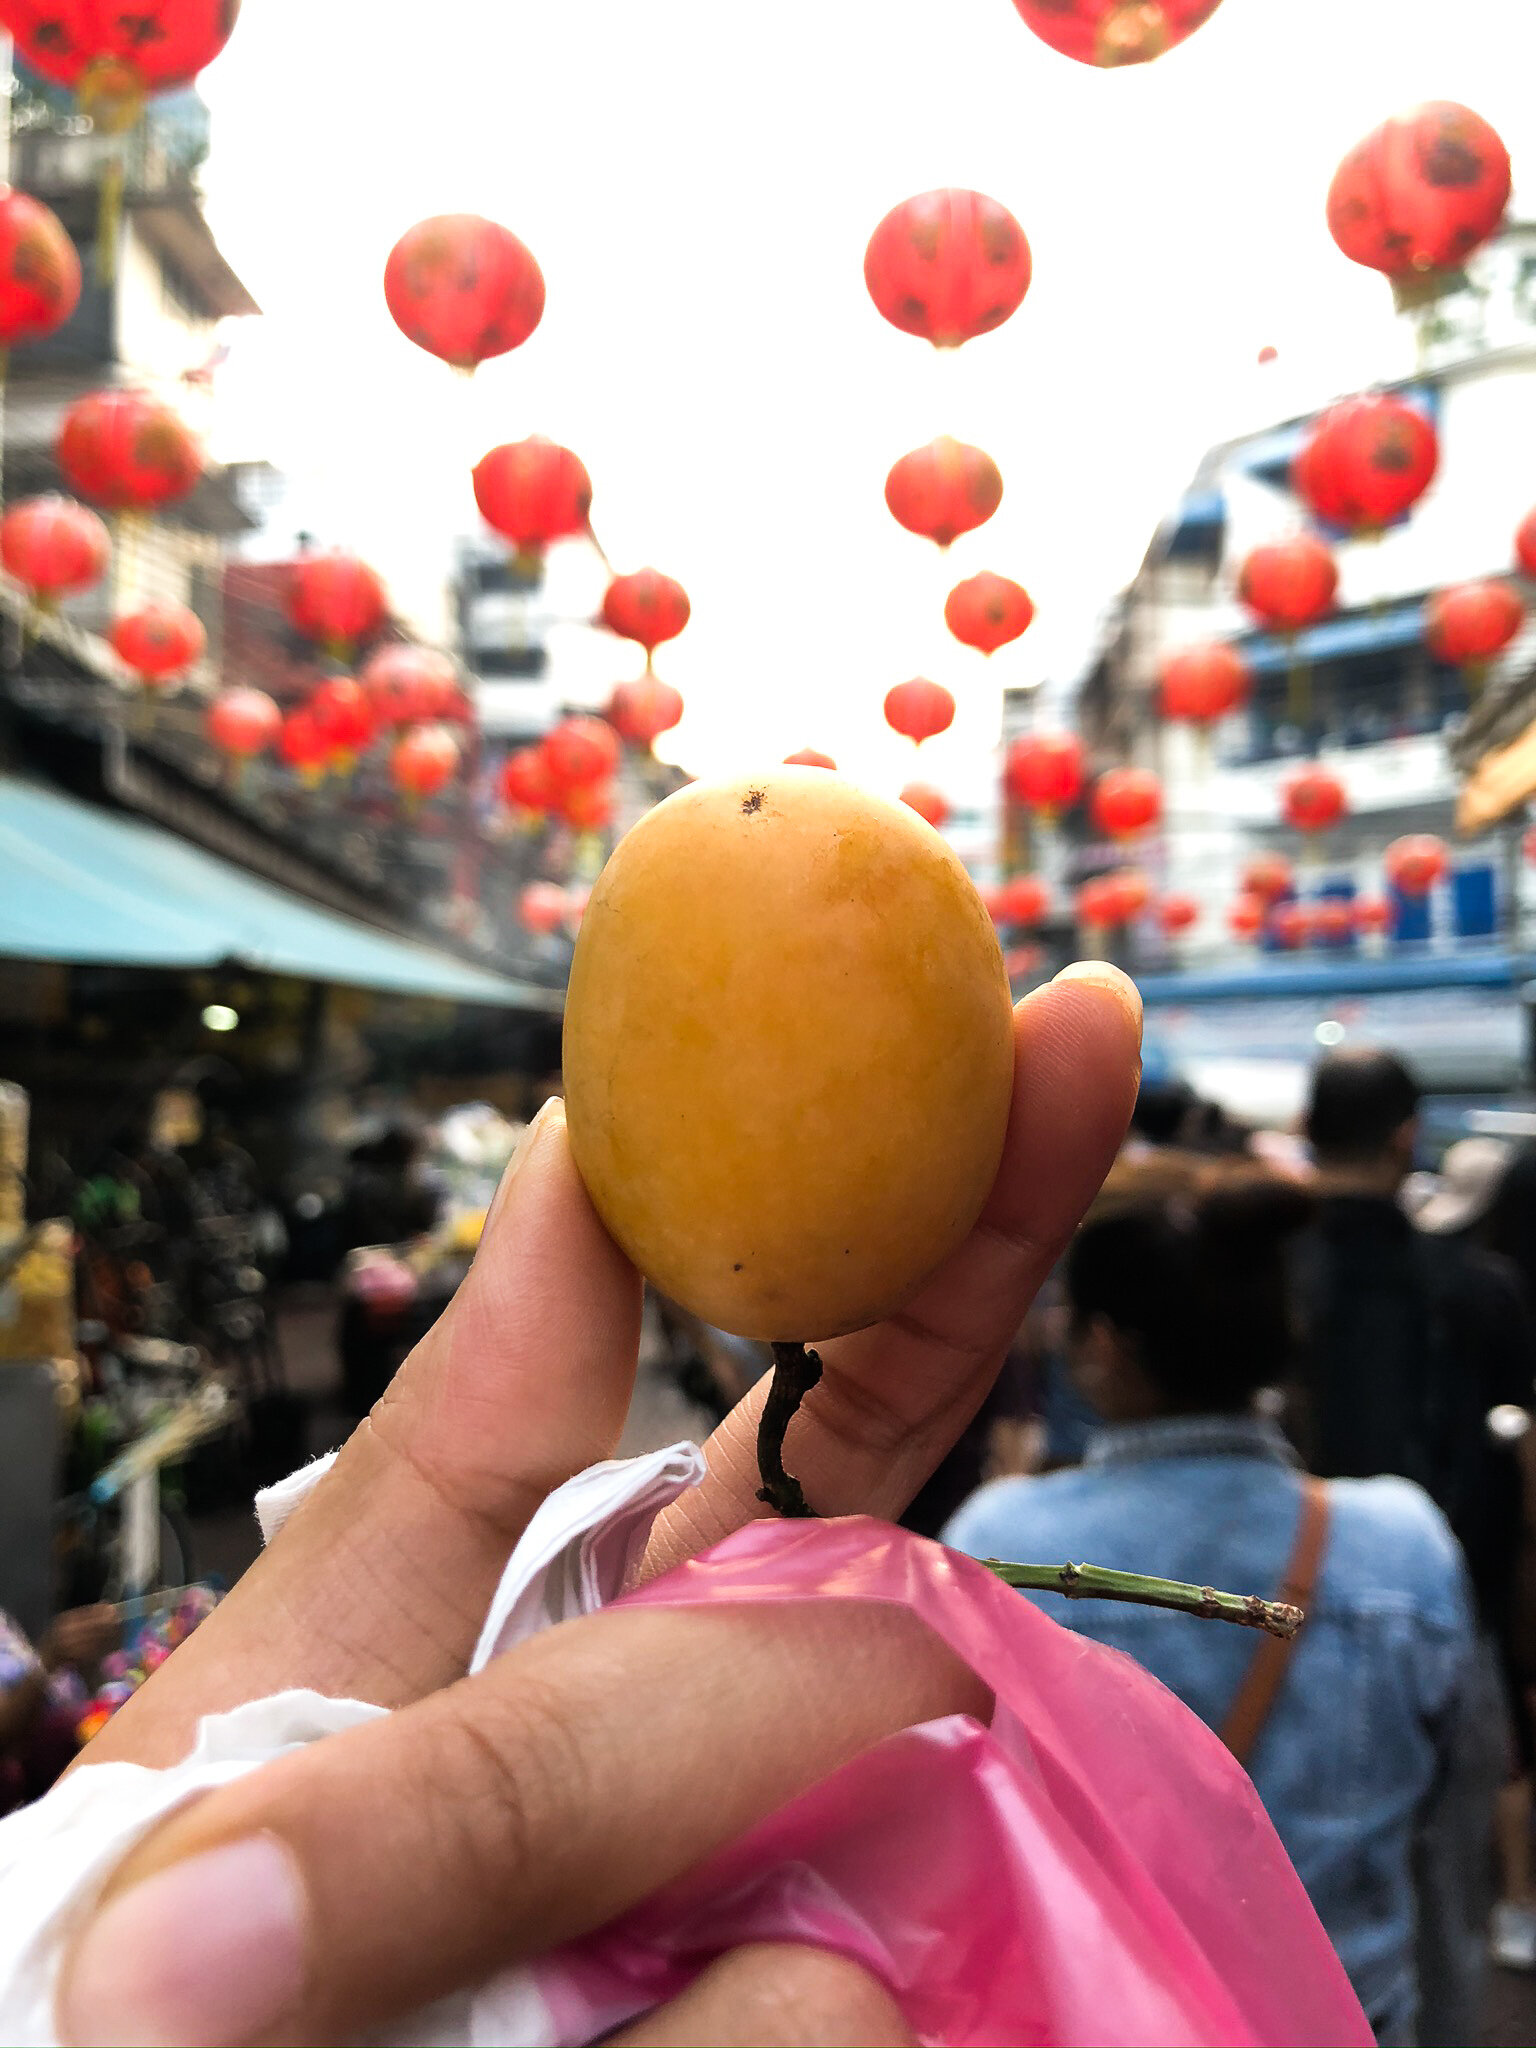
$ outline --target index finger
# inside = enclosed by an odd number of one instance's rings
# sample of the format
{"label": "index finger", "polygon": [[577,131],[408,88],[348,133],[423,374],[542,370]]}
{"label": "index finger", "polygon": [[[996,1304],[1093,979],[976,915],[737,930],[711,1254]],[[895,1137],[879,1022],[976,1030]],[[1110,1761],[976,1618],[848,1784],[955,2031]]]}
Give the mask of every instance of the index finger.
{"label": "index finger", "polygon": [[172,1817],[129,1858],[65,1966],[59,2004],[62,2038],[76,2042],[345,2041],[610,1920],[887,1735],[934,1717],[990,1714],[988,1690],[912,1612],[876,1602],[827,1600],[758,1607],[618,1607],[547,1632],[498,1659],[485,1671],[389,1717],[287,1755]]}
{"label": "index finger", "polygon": [[[784,1459],[819,1513],[898,1516],[975,1415],[1030,1304],[1112,1164],[1134,1106],[1140,1071],[1141,1002],[1133,982],[1112,965],[1081,962],[1022,1000],[1015,1013],[1015,1087],[1002,1163],[989,1200],[974,1231],[898,1316],[818,1348],[826,1371],[789,1427]],[[765,1378],[727,1417],[706,1444],[708,1477],[659,1517],[644,1564],[649,1576],[710,1545],[743,1523],[773,1512],[757,1500],[756,1426],[769,1386]]]}

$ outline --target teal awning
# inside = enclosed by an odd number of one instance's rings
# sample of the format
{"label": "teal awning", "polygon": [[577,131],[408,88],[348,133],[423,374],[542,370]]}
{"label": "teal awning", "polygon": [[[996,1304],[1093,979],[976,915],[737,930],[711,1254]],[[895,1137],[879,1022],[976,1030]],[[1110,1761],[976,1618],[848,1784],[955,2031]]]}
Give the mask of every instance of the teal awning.
{"label": "teal awning", "polygon": [[258,971],[439,999],[559,1011],[558,993],[480,969],[428,945],[396,937],[304,901],[153,825],[122,816],[14,777],[0,776],[0,955],[72,963],[195,969],[233,962]]}

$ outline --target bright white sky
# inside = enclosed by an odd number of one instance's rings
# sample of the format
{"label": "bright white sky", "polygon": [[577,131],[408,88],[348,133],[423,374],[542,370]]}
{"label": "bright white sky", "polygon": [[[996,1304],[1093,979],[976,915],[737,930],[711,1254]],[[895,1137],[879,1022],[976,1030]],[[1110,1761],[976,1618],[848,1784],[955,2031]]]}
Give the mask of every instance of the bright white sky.
{"label": "bright white sky", "polygon": [[[267,314],[240,327],[220,383],[221,453],[268,457],[293,480],[285,522],[362,551],[388,577],[398,609],[439,634],[450,537],[476,527],[468,468],[492,443],[542,431],[573,446],[595,479],[594,524],[618,568],[652,563],[684,581],[695,616],[657,665],[687,696],[687,717],[661,750],[707,774],[812,744],[892,792],[912,769],[912,750],[882,726],[884,689],[914,672],[945,681],[961,701],[955,729],[923,750],[921,772],[958,792],[989,772],[1002,684],[1071,679],[1104,603],[1133,573],[1152,531],[1211,440],[1409,364],[1385,281],[1339,256],[1323,225],[1323,196],[1339,155],[1381,117],[1429,97],[1463,99],[1499,127],[1520,171],[1536,154],[1536,3],[1510,0],[1231,0],[1185,45],[1151,67],[1100,74],[1041,45],[1004,0],[467,0],[247,0],[232,43],[202,82],[216,121],[207,183],[213,227]],[[909,194],[945,183],[981,188],[1017,213],[1034,247],[1035,283],[1010,323],[947,357],[885,325],[864,293],[862,249],[880,215]],[[466,383],[398,335],[381,297],[382,264],[395,237],[420,216],[452,209],[499,217],[533,248],[548,281],[548,310],[532,341]],[[944,556],[891,521],[881,491],[892,460],[943,430],[985,446],[1006,479],[1000,513]],[[1024,581],[1040,608],[1031,632],[988,662],[949,639],[941,616],[950,583],[985,566]],[[640,660],[609,637],[574,628],[553,638],[556,674],[573,697],[597,700]],[[596,605],[603,575],[586,549],[567,543],[551,557],[552,606],[575,616]]]}

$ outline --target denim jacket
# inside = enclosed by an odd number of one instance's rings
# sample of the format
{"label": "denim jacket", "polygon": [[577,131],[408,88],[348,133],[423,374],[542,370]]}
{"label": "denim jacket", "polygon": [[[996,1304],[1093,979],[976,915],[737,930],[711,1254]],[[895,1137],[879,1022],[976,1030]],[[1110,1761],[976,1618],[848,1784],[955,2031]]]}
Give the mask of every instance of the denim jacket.
{"label": "denim jacket", "polygon": [[[1364,2006],[1384,2037],[1411,2038],[1416,2000],[1413,1856],[1415,1830],[1439,1781],[1473,1675],[1474,1631],[1459,1550],[1439,1511],[1412,1482],[1383,1477],[1330,1482],[1329,1538],[1310,1612],[1249,1765],[1254,1783]],[[1301,1486],[1292,1451],[1276,1427],[1255,1417],[1169,1418],[1103,1429],[1091,1440],[1083,1467],[1042,1477],[999,1480],[983,1488],[950,1520],[944,1540],[971,1555],[1025,1562],[1085,1562],[1273,1597],[1280,1588],[1298,1528]],[[1171,1612],[1040,1595],[1026,1595],[1066,1626],[1132,1655],[1210,1725],[1221,1727],[1255,1651],[1249,1631]]]}

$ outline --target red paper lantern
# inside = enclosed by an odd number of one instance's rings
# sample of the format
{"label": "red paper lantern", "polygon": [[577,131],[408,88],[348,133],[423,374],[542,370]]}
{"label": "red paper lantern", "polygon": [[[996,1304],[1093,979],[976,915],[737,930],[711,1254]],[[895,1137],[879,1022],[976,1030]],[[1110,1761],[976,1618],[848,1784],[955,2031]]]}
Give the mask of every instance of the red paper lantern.
{"label": "red paper lantern", "polygon": [[1323,617],[1334,605],[1339,570],[1332,554],[1323,542],[1308,534],[1298,534],[1284,540],[1260,545],[1249,552],[1239,572],[1238,594],[1243,604],[1259,619],[1276,631],[1288,634]]}
{"label": "red paper lantern", "polygon": [[113,510],[150,509],[186,496],[203,476],[203,456],[188,428],[173,410],[143,392],[112,388],[87,394],[66,410],[55,443],[56,460],[70,486],[85,496]]}
{"label": "red paper lantern", "polygon": [[1245,865],[1240,883],[1245,897],[1255,898],[1262,904],[1271,903],[1290,893],[1294,887],[1294,872],[1291,862],[1279,854],[1258,855]]}
{"label": "red paper lantern", "polygon": [[1097,827],[1112,838],[1126,839],[1138,836],[1157,824],[1162,814],[1162,790],[1157,777],[1149,770],[1137,767],[1111,769],[1099,778],[1093,791],[1092,814]]}
{"label": "red paper lantern", "polygon": [[1353,907],[1354,921],[1357,930],[1363,933],[1384,933],[1394,921],[1393,908],[1387,900],[1379,898],[1360,898],[1355,900]]}
{"label": "red paper lantern", "polygon": [[[1346,154],[1334,175],[1327,199],[1327,222],[1334,240],[1347,257],[1400,283],[1459,266],[1496,229],[1511,193],[1511,167],[1508,153],[1496,130],[1469,109],[1454,102],[1431,102],[1385,121]],[[1406,293],[1407,302],[1427,295],[1422,289]]]}
{"label": "red paper lantern", "polygon": [[561,721],[545,737],[541,745],[546,769],[556,790],[565,791],[609,781],[618,766],[620,752],[619,741],[612,727],[603,720],[586,716],[572,716]]}
{"label": "red paper lantern", "polygon": [[1389,883],[1399,894],[1410,897],[1424,897],[1445,877],[1448,865],[1447,850],[1443,841],[1432,834],[1402,836],[1388,846],[1383,857],[1384,871]]}
{"label": "red paper lantern", "polygon": [[995,920],[1010,926],[1033,928],[1044,920],[1050,909],[1050,894],[1045,882],[1033,874],[1020,874],[1005,881],[996,892],[997,911]]}
{"label": "red paper lantern", "polygon": [[650,567],[613,578],[604,595],[601,614],[602,623],[621,637],[637,642],[650,656],[657,645],[677,637],[684,630],[692,612],[686,590],[675,580]]}
{"label": "red paper lantern", "polygon": [[900,793],[900,801],[915,811],[937,830],[942,828],[950,814],[951,807],[943,793],[930,784],[916,782],[905,785]]}
{"label": "red paper lantern", "polygon": [[519,899],[519,914],[524,927],[541,935],[551,935],[566,922],[570,906],[565,892],[558,884],[536,879],[524,886]]}
{"label": "red paper lantern", "polygon": [[680,722],[684,712],[684,700],[680,692],[647,669],[639,678],[615,686],[605,715],[621,737],[632,744],[648,748],[660,734],[673,728]]}
{"label": "red paper lantern", "polygon": [[500,772],[499,789],[503,800],[512,808],[539,815],[545,814],[554,807],[558,793],[541,746],[528,746],[507,755]]}
{"label": "red paper lantern", "polygon": [[436,650],[398,641],[378,648],[361,668],[358,679],[367,694],[377,726],[389,728],[412,724],[460,718],[465,707],[457,666],[447,655]]}
{"label": "red paper lantern", "polygon": [[1010,743],[1005,760],[1005,785],[1012,800],[1026,809],[1051,814],[1074,804],[1082,793],[1085,777],[1083,748],[1076,734],[1039,732],[1020,736]]}
{"label": "red paper lantern", "polygon": [[206,647],[206,632],[196,615],[183,605],[149,603],[115,621],[110,632],[110,643],[124,665],[146,682],[159,683],[181,675],[202,657]]}
{"label": "red paper lantern", "polygon": [[1200,909],[1198,902],[1189,895],[1174,893],[1163,897],[1156,906],[1157,922],[1166,936],[1174,937],[1193,927],[1199,921]]}
{"label": "red paper lantern", "polygon": [[1264,900],[1254,895],[1242,895],[1237,898],[1228,910],[1227,921],[1233,934],[1243,939],[1255,939],[1262,933],[1268,909]]}
{"label": "red paper lantern", "polygon": [[0,188],[0,347],[11,348],[44,338],[66,322],[79,302],[81,270],[74,244],[53,211],[25,193]]}
{"label": "red paper lantern", "polygon": [[1292,775],[1282,786],[1282,808],[1285,819],[1293,828],[1306,833],[1323,832],[1333,827],[1346,815],[1348,807],[1346,791],[1337,777],[1323,767],[1309,766]]}
{"label": "red paper lantern", "polygon": [[1161,671],[1160,690],[1163,715],[1169,719],[1205,724],[1216,722],[1247,703],[1252,681],[1246,662],[1235,648],[1224,642],[1214,641],[1179,650],[1167,658]]}
{"label": "red paper lantern", "polygon": [[209,706],[206,723],[209,736],[220,749],[239,760],[249,759],[269,748],[279,736],[283,721],[277,704],[261,690],[238,687],[223,691]]}
{"label": "red paper lantern", "polygon": [[1390,395],[1357,396],[1331,407],[1317,419],[1292,466],[1291,484],[1319,521],[1353,532],[1378,531],[1405,514],[1429,486],[1438,465],[1438,441],[1434,425],[1414,407]]}
{"label": "red paper lantern", "polygon": [[605,780],[569,786],[560,791],[557,802],[560,817],[575,830],[586,832],[604,831],[613,821],[615,799],[612,782]]}
{"label": "red paper lantern", "polygon": [[1072,902],[1077,925],[1090,930],[1107,931],[1119,922],[1116,896],[1105,878],[1101,877],[1088,881],[1079,887]]}
{"label": "red paper lantern", "polygon": [[534,436],[519,442],[502,444],[490,450],[473,469],[475,501],[487,523],[521,550],[537,551],[553,541],[587,532],[593,489],[585,467],[573,452],[544,437]]}
{"label": "red paper lantern", "polygon": [[441,791],[457,772],[460,760],[459,746],[454,737],[441,726],[420,726],[407,732],[395,743],[390,762],[391,777],[397,788],[410,800],[429,798]]}
{"label": "red paper lantern", "polygon": [[310,707],[302,706],[291,711],[283,718],[278,740],[278,753],[283,762],[292,767],[308,782],[317,781],[329,762],[334,749],[319,728]]}
{"label": "red paper lantern", "polygon": [[944,614],[947,626],[956,639],[988,655],[1022,635],[1031,623],[1036,610],[1026,590],[1013,580],[987,572],[981,572],[955,585],[946,600]]}
{"label": "red paper lantern", "polygon": [[1338,946],[1352,939],[1357,929],[1355,907],[1353,900],[1337,897],[1324,897],[1312,906],[1310,920],[1312,937],[1319,943]]}
{"label": "red paper lantern", "polygon": [[1107,68],[1152,61],[1183,40],[1212,17],[1221,0],[1014,0],[1015,7],[1029,28],[1050,47],[1081,62]]}
{"label": "red paper lantern", "polygon": [[352,756],[363,750],[373,738],[377,721],[374,707],[368,691],[360,681],[348,676],[331,676],[319,683],[310,696],[308,706],[317,728],[333,752]]}
{"label": "red paper lantern", "polygon": [[943,550],[959,536],[985,523],[997,509],[1003,493],[1002,478],[993,460],[979,448],[942,436],[900,458],[889,472],[885,486],[886,503],[897,522],[909,531],[932,540]]}
{"label": "red paper lantern", "polygon": [[545,282],[535,258],[518,237],[501,225],[475,214],[456,214],[427,218],[406,231],[391,251],[384,272],[384,294],[391,315],[407,339],[456,368],[472,371],[480,362],[518,348],[538,326],[545,306]]}
{"label": "red paper lantern", "polygon": [[913,196],[892,209],[877,226],[866,248],[863,277],[880,315],[903,332],[926,339],[939,348],[955,347],[1004,323],[1022,302],[1031,279],[1031,252],[1022,228],[1005,206],[979,193],[959,188],[945,188]]}
{"label": "red paper lantern", "polygon": [[293,563],[288,581],[287,606],[289,620],[300,633],[339,654],[375,633],[384,622],[388,611],[385,589],[378,575],[359,558],[337,551],[304,556]]}
{"label": "red paper lantern", "polygon": [[1144,911],[1150,899],[1150,886],[1145,876],[1133,869],[1096,877],[1083,884],[1076,894],[1075,908],[1079,924],[1090,929],[1105,930],[1117,928],[1130,922]]}
{"label": "red paper lantern", "polygon": [[810,747],[806,747],[784,757],[784,764],[812,767],[835,772],[837,766],[836,761],[830,756]]}
{"label": "red paper lantern", "polygon": [[893,730],[918,744],[946,730],[952,723],[955,711],[955,700],[949,691],[926,678],[918,677],[894,686],[885,696],[884,715],[887,723]]}
{"label": "red paper lantern", "polygon": [[1125,869],[1104,878],[1112,887],[1122,923],[1144,913],[1152,900],[1151,882],[1141,870]]}
{"label": "red paper lantern", "polygon": [[1525,516],[1517,530],[1515,542],[1517,563],[1527,576],[1536,577],[1536,507]]}
{"label": "red paper lantern", "polygon": [[39,599],[52,600],[90,588],[104,575],[110,554],[110,540],[104,523],[83,505],[54,493],[16,501],[0,520],[0,561],[8,572]]}
{"label": "red paper lantern", "polygon": [[1425,640],[1439,660],[1470,668],[1479,668],[1508,646],[1522,626],[1526,611],[1517,593],[1502,581],[1479,579],[1432,593],[1424,607]]}
{"label": "red paper lantern", "polygon": [[1269,935],[1277,945],[1287,950],[1295,950],[1308,944],[1313,934],[1313,914],[1308,907],[1298,902],[1286,902],[1274,907],[1269,914],[1267,924]]}
{"label": "red paper lantern", "polygon": [[148,95],[190,86],[200,71],[220,53],[234,28],[240,0],[135,0],[130,8],[115,0],[0,0],[0,26],[10,33],[26,63],[51,81],[73,89],[84,111],[107,133],[122,132],[138,118]]}

